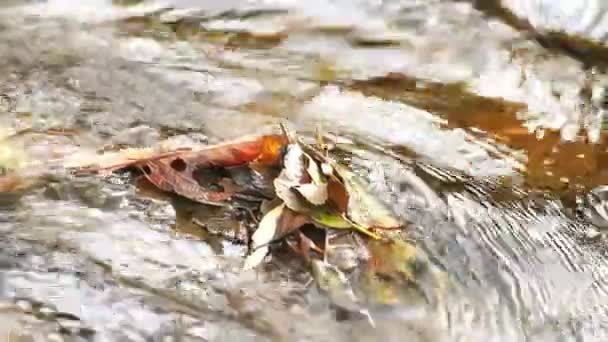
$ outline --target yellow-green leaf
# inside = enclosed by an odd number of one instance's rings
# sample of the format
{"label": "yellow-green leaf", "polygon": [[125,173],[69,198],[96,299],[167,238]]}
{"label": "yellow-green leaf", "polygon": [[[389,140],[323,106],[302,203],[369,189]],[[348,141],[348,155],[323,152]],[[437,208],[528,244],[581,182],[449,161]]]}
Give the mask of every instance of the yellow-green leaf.
{"label": "yellow-green leaf", "polygon": [[399,220],[385,204],[368,191],[368,184],[346,167],[333,160],[311,146],[300,142],[303,149],[310,155],[317,159],[324,169],[324,173],[333,171],[334,179],[338,179],[343,185],[348,195],[348,201],[346,215],[351,221],[364,228],[383,228],[385,229],[402,227],[402,225]]}
{"label": "yellow-green leaf", "polygon": [[336,212],[331,212],[322,207],[318,209],[311,212],[311,217],[315,223],[329,228],[340,229],[344,229],[351,228],[351,224],[343,218],[341,214]]}
{"label": "yellow-green leaf", "polygon": [[368,192],[367,185],[362,180],[349,170],[336,162],[333,166],[335,170],[343,180],[347,191],[349,195],[348,208],[347,215],[352,221],[364,227],[387,228],[396,228],[401,226],[401,223],[387,207],[384,203]]}

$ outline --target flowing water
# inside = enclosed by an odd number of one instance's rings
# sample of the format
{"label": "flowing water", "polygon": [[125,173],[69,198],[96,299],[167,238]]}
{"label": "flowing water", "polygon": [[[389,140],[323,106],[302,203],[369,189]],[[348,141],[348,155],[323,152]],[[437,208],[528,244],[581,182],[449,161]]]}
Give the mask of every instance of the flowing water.
{"label": "flowing water", "polygon": [[[0,130],[54,131],[57,135],[22,134],[11,150],[48,164],[44,182],[22,195],[2,194],[0,204],[0,334],[7,341],[531,341],[605,341],[608,337],[608,277],[605,194],[608,180],[608,146],[604,134],[608,9],[601,1],[496,0],[480,1],[359,0],[89,1],[48,0],[44,1],[4,1],[0,8]],[[210,238],[189,221],[196,208],[159,194],[151,195],[122,175],[108,178],[69,176],[62,172],[60,156],[121,146],[148,146],[168,138],[187,143],[212,143],[265,130],[283,120],[304,133],[321,124],[325,131],[358,141],[350,159],[353,166],[372,181],[374,192],[410,223],[407,234],[456,284],[433,310],[419,303],[404,303],[396,308],[371,311],[375,328],[360,320],[338,320],[326,297],[310,286],[310,275],[296,261],[274,260],[263,272],[241,271],[244,247],[224,239]],[[197,212],[198,220],[212,220],[213,213]]]}

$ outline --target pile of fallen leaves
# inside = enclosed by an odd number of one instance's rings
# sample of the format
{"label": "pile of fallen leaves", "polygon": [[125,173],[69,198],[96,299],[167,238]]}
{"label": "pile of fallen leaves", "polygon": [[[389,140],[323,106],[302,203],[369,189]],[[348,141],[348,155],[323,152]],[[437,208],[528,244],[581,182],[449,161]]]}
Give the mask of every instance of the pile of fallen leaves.
{"label": "pile of fallen leaves", "polygon": [[[334,140],[330,145],[318,132],[316,137],[295,136],[282,127],[282,133],[249,136],[215,145],[206,145],[169,139],[152,147],[111,150],[102,152],[79,147],[62,154],[57,162],[59,171],[69,170],[78,173],[104,175],[126,172],[131,173],[135,182],[143,181],[168,194],[195,202],[196,217],[193,222],[209,232],[232,237],[248,245],[249,249],[243,268],[251,269],[261,264],[268,254],[277,255],[281,247],[288,246],[303,257],[319,290],[325,293],[334,307],[350,317],[363,317],[374,324],[368,309],[373,304],[388,305],[417,302],[438,303],[445,293],[447,277],[422,250],[402,237],[402,224],[390,209],[370,192],[368,184],[335,156],[342,150]],[[0,142],[0,193],[18,193],[38,183],[44,185],[44,170],[57,170],[44,161],[38,162],[30,161],[23,149],[15,148],[17,134],[7,134]]]}
{"label": "pile of fallen leaves", "polygon": [[[352,230],[368,238],[378,240],[386,237],[385,230],[400,228],[402,224],[385,205],[368,192],[368,185],[347,167],[329,157],[329,148],[318,133],[316,143],[308,144],[284,128],[282,133],[242,138],[238,140],[196,149],[183,149],[159,153],[148,150],[129,150],[127,159],[113,164],[80,167],[79,172],[111,172],[128,169],[137,170],[153,185],[163,191],[173,193],[199,203],[215,206],[237,207],[243,200],[258,201],[255,210],[248,209],[257,225],[250,238],[250,252],[244,263],[244,268],[249,269],[259,265],[270,251],[270,244],[284,240],[307,258],[312,250],[324,258],[323,246],[302,232],[301,228],[307,225],[322,230]],[[270,197],[261,194],[252,195],[250,186],[231,179],[231,170],[245,168],[265,180],[272,190]]]}

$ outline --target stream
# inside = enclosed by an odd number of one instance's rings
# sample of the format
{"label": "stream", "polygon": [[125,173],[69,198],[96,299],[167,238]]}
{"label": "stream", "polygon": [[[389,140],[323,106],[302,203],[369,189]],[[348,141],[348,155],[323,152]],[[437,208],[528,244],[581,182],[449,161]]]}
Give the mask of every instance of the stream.
{"label": "stream", "polygon": [[[22,193],[0,192],[0,341],[360,341],[608,341],[608,196],[608,142],[605,129],[608,46],[608,6],[601,1],[499,0],[222,0],[87,0],[10,1],[0,3],[0,137],[22,131],[9,147],[0,146],[0,166],[13,165],[23,158],[45,162],[45,169],[22,171],[43,174],[43,182]],[[65,173],[66,157],[124,147],[146,147],[166,141],[182,144],[213,144],[246,135],[267,132],[279,123],[287,123],[298,132],[309,133],[318,128],[354,143],[348,153],[350,166],[370,182],[373,193],[408,223],[406,234],[454,284],[433,306],[412,299],[370,309],[373,326],[366,320],[340,318],[328,297],[312,284],[311,275],[295,257],[273,257],[261,270],[241,270],[247,246],[211,235],[194,222],[229,224],[224,212],[214,212],[135,184],[127,175],[115,174],[105,178]],[[381,296],[410,298],[397,286]]]}

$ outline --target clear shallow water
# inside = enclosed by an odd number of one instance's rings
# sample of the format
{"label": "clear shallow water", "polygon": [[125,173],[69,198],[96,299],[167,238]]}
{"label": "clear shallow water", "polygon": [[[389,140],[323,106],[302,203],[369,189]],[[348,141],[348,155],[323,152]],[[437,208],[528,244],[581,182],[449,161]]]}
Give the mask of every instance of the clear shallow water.
{"label": "clear shallow water", "polygon": [[[35,159],[48,161],[60,175],[21,199],[7,198],[0,225],[0,313],[4,330],[23,335],[22,341],[51,339],[113,341],[176,340],[396,341],[406,338],[417,341],[605,341],[607,331],[604,239],[572,208],[588,189],[604,183],[605,143],[592,144],[585,139],[598,133],[577,132],[597,111],[585,112],[583,63],[565,53],[551,53],[504,20],[486,16],[467,2],[419,1],[232,1],[145,2],[129,7],[114,6],[106,0],[77,5],[66,1],[18,3],[0,10],[0,87],[3,130],[73,128],[73,136],[24,136],[16,142]],[[243,248],[224,241],[201,241],[201,231],[180,222],[180,207],[166,198],[145,196],[125,179],[68,178],[61,175],[61,156],[77,150],[94,150],[113,144],[143,146],[168,137],[195,142],[214,142],[264,130],[284,118],[303,132],[321,123],[326,130],[383,147],[384,153],[372,154],[370,144],[352,159],[353,166],[371,179],[376,193],[412,223],[408,233],[454,281],[454,287],[436,308],[407,303],[393,310],[374,309],[375,329],[360,321],[337,321],[326,297],[306,285],[310,278],[297,263],[276,261],[266,272],[240,272]],[[587,22],[549,20],[551,12],[536,4],[537,11],[525,11],[533,25],[554,25],[585,37]],[[524,1],[503,3],[519,15]],[[604,221],[601,213],[587,210],[598,225]],[[62,326],[78,327],[70,336]],[[585,10],[599,12],[590,1]]]}

